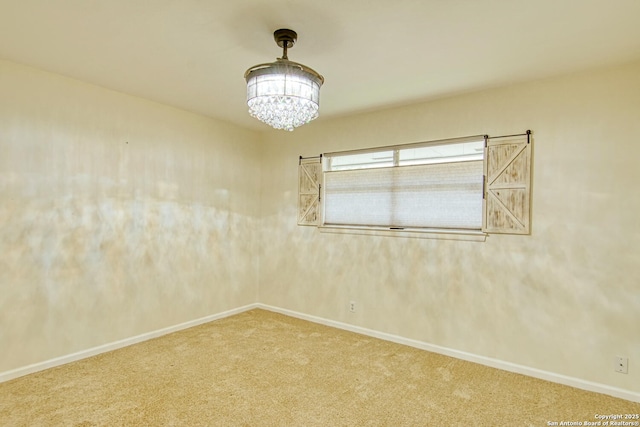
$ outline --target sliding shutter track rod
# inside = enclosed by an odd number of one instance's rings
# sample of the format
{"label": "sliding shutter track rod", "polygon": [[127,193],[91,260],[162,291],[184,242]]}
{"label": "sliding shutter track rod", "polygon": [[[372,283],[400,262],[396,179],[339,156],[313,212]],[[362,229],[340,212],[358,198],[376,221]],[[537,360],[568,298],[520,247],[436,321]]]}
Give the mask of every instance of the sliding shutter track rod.
{"label": "sliding shutter track rod", "polygon": [[300,164],[302,160],[311,159],[319,159],[320,162],[322,158],[323,157],[321,153],[319,156],[313,156],[307,157],[299,156],[299,164]]}
{"label": "sliding shutter track rod", "polygon": [[486,138],[492,139],[505,138],[519,136],[525,136],[525,134],[528,138],[529,139],[532,132],[531,130],[527,130],[525,133],[521,134],[506,135],[500,136],[489,136],[485,135]]}

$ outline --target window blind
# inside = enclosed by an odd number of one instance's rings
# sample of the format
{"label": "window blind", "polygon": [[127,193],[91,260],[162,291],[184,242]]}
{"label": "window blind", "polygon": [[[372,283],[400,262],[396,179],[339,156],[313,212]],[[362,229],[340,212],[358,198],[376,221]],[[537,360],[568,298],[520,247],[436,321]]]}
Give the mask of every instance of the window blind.
{"label": "window blind", "polygon": [[441,163],[368,169],[342,170],[325,172],[324,225],[368,226],[379,227],[422,228],[482,229],[482,210],[483,160],[470,161]]}

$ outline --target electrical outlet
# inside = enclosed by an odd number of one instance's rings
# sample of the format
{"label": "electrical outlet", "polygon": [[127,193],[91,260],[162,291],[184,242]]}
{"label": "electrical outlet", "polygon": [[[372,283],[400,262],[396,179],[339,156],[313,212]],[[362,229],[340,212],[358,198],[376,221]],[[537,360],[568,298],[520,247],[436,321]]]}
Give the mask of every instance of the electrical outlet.
{"label": "electrical outlet", "polygon": [[349,311],[353,313],[357,312],[356,311],[356,302],[354,301],[350,301],[349,306]]}
{"label": "electrical outlet", "polygon": [[624,357],[622,357],[616,356],[614,362],[615,362],[615,366],[614,368],[616,372],[621,373],[627,374],[628,372],[628,358]]}

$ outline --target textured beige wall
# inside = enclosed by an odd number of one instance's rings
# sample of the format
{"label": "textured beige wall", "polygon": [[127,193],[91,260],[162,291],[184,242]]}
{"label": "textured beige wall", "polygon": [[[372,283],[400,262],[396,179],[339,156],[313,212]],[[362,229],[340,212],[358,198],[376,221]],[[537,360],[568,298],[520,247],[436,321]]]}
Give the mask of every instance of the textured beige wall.
{"label": "textured beige wall", "polygon": [[[640,179],[640,62],[622,66],[465,95],[417,105],[334,120],[322,120],[290,133],[266,133],[262,202],[262,244],[260,264],[260,302],[547,371],[640,392],[640,193],[636,187]],[[296,227],[297,156],[313,156],[322,152],[479,134],[500,135],[523,132],[530,128],[534,133],[533,217],[532,236],[490,236],[485,243],[319,233],[314,227]],[[629,356],[629,375],[612,372],[614,355]],[[358,312],[348,312],[348,300],[358,301]]]}
{"label": "textured beige wall", "polygon": [[[640,143],[640,63],[525,84],[338,120],[321,120],[290,133],[266,131],[262,136],[200,116],[0,60],[0,372],[259,301],[265,303],[502,360],[640,392],[640,334],[640,193],[633,187],[640,179]],[[486,133],[493,135],[526,131],[534,130],[533,232],[531,236],[490,236],[485,243],[324,234],[311,227],[296,227],[297,158],[327,151]],[[612,368],[613,355],[629,356],[630,375],[615,374]],[[358,313],[348,313],[348,300],[358,301]]]}
{"label": "textured beige wall", "polygon": [[257,225],[259,214],[260,161],[256,134],[200,116],[16,64],[0,61],[0,372],[57,357],[255,302],[257,293]]}

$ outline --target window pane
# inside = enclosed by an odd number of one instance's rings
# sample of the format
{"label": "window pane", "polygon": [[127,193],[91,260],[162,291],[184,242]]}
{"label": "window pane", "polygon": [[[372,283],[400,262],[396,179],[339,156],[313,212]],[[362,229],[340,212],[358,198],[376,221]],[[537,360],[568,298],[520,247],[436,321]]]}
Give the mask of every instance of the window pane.
{"label": "window pane", "polygon": [[451,162],[456,162],[474,160],[483,160],[484,139],[478,141],[459,143],[435,145],[431,145],[415,148],[399,149],[399,165],[408,165]]}
{"label": "window pane", "polygon": [[386,150],[388,151],[371,152],[347,155],[333,156],[330,159],[330,170],[341,170],[360,169],[386,167],[393,166],[393,150]]}

